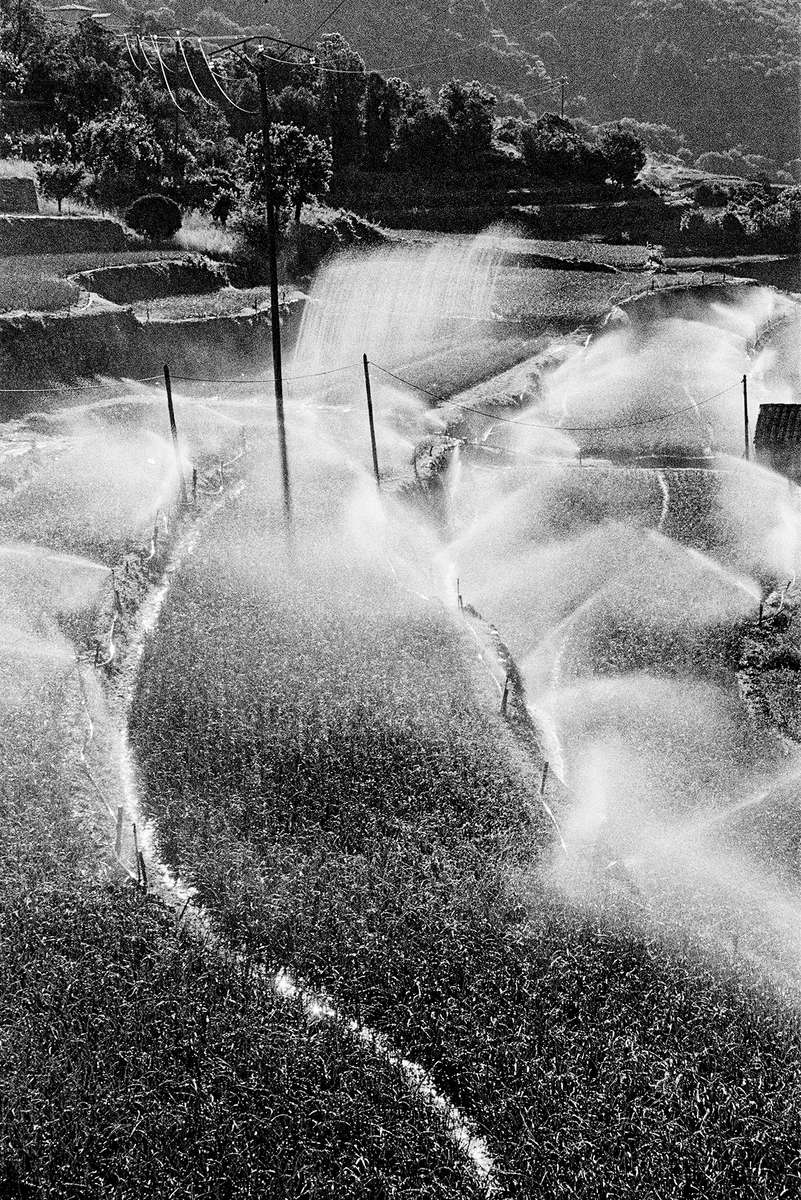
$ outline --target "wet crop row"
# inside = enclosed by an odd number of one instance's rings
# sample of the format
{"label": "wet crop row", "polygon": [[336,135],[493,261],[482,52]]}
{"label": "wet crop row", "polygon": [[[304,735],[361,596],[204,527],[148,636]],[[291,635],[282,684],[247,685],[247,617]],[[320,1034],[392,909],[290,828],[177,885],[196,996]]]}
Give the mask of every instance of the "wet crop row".
{"label": "wet crop row", "polygon": [[335,1023],[310,1020],[298,1000],[279,999],[266,980],[181,932],[173,912],[132,886],[119,886],[97,862],[87,830],[74,816],[81,783],[68,749],[82,729],[76,675],[68,660],[59,666],[43,659],[38,668],[17,671],[15,705],[2,713],[0,809],[0,1042],[0,1195],[48,1200],[64,1197],[301,1197],[479,1197],[483,1192],[449,1134],[447,1121],[410,1088],[399,1066],[364,1051],[357,1038]]}
{"label": "wet crop row", "polygon": [[487,712],[464,633],[440,607],[402,591],[380,559],[371,559],[336,521],[336,501],[320,508],[316,535],[300,530],[291,559],[268,531],[278,514],[252,498],[218,521],[207,548],[180,574],[146,654],[132,713],[132,734],[163,855],[190,878],[222,931],[270,969],[287,968],[361,1020],[385,1033],[400,1052],[423,1064],[485,1134],[506,1194],[568,1196],[713,1195],[782,1196],[801,1182],[794,1113],[801,1098],[801,1030],[797,1018],[758,980],[652,934],[572,904],[549,884],[550,835],[504,724]]}

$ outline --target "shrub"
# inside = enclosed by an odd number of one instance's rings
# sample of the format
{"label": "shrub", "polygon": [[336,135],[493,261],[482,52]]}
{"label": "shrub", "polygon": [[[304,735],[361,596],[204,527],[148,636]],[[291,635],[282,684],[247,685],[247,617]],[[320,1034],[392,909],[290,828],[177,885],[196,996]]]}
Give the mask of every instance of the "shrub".
{"label": "shrub", "polygon": [[255,285],[267,282],[269,277],[268,256],[269,243],[266,206],[252,200],[247,200],[238,206],[228,222],[228,228],[232,230],[236,238],[235,249],[235,256],[245,270],[248,282]]}
{"label": "shrub", "polygon": [[495,133],[496,140],[501,143],[511,145],[519,149],[524,123],[520,117],[512,116],[504,116],[498,122],[496,126]]}
{"label": "shrub", "polygon": [[155,240],[163,240],[173,236],[181,226],[182,220],[180,209],[174,200],[162,195],[154,193],[137,198],[130,206],[125,215],[127,224],[136,231]]}
{"label": "shrub", "polygon": [[77,194],[80,190],[85,178],[85,169],[82,163],[58,162],[38,162],[35,169],[37,182],[40,190],[44,195],[56,201],[58,208],[58,213],[61,214],[63,200]]}
{"label": "shrub", "polygon": [[730,188],[715,181],[703,181],[694,189],[693,198],[696,205],[706,207],[725,207],[730,197]]}
{"label": "shrub", "polygon": [[642,141],[636,134],[629,130],[619,128],[604,131],[600,139],[599,148],[607,164],[608,173],[614,182],[624,188],[631,187],[646,162],[646,156]]}
{"label": "shrub", "polygon": [[535,124],[524,127],[521,134],[521,148],[526,164],[534,173],[556,179],[580,179],[585,182],[604,183],[609,167],[607,160],[596,147],[589,145],[571,122],[549,113],[543,115]]}

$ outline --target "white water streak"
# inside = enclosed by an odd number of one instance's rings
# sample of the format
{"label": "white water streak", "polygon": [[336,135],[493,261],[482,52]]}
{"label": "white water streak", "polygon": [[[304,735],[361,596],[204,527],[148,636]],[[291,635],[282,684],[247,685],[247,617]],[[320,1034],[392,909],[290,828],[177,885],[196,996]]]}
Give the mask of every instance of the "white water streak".
{"label": "white water streak", "polygon": [[663,496],[662,508],[656,531],[661,534],[663,530],[669,512],[670,498],[669,486],[663,471],[657,470],[656,474]]}
{"label": "white water streak", "polygon": [[[386,1036],[342,1014],[326,994],[316,994],[282,969],[271,977],[265,972],[258,972],[281,997],[300,1000],[309,1019],[334,1021],[395,1066],[399,1067],[410,1090],[416,1090],[426,1104],[444,1116],[448,1124],[450,1137],[469,1160],[488,1197],[496,1196],[500,1190],[493,1178],[495,1167],[485,1141],[472,1132],[464,1116],[448,1097],[438,1090],[430,1074],[420,1065],[404,1057],[392,1047]],[[191,903],[192,921],[203,929],[206,935],[217,941],[210,914],[197,900],[196,891],[160,859],[156,851],[153,822],[143,820],[135,761],[127,735],[130,695],[121,728],[120,775],[126,807],[137,828],[139,847],[149,866],[155,869],[163,888],[185,907]],[[155,628],[171,587],[173,576],[197,545],[203,526],[225,504],[240,494],[245,484],[240,483],[215,504],[179,543],[166,569],[163,582],[146,600],[141,610],[140,629],[134,654],[134,673],[144,651],[145,637]]]}

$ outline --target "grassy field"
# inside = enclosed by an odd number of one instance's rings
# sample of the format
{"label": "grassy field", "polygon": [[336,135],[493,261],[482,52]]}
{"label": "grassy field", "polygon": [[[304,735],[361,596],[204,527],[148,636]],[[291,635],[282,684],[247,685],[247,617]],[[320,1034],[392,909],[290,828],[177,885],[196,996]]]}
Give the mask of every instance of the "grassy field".
{"label": "grassy field", "polygon": [[269,311],[270,297],[268,286],[243,289],[227,287],[210,294],[175,296],[163,299],[137,303],[135,310],[140,319],[175,320],[222,316]]}
{"label": "grassy field", "polygon": [[19,310],[49,312],[65,311],[79,302],[78,286],[68,277],[79,272],[105,267],[151,262],[164,259],[191,258],[193,253],[176,248],[171,250],[137,250],[114,252],[90,252],[60,255],[46,254],[39,256],[8,256],[3,259],[3,271],[0,280],[0,313]]}
{"label": "grassy field", "polygon": [[[28,437],[41,443],[35,452],[31,450],[27,477],[22,476],[16,489],[0,502],[0,539],[80,555],[110,567],[121,562],[125,555],[148,546],[157,512],[171,512],[178,488],[165,401],[157,390],[139,388],[131,395],[101,400],[51,416],[36,413],[27,420]],[[199,400],[176,396],[175,407],[180,426],[180,442],[186,480],[190,480],[193,462],[202,476],[214,470],[218,457],[229,458],[241,449],[242,424],[235,418],[220,414]],[[91,399],[98,393],[90,391],[85,394]]]}
{"label": "grassy field", "polygon": [[[541,762],[526,755],[498,708],[467,628],[426,593],[433,584],[403,557],[410,546],[418,561],[440,544],[424,520],[386,495],[383,509],[336,451],[337,406],[302,405],[289,426],[296,502],[293,550],[286,551],[275,453],[260,444],[247,491],[206,529],[203,544],[179,570],[138,676],[129,726],[162,856],[193,885],[228,950],[178,927],[175,913],[115,875],[109,864],[110,824],[79,766],[88,728],[73,658],[86,636],[70,617],[90,606],[93,575],[148,539],[155,511],[170,502],[173,482],[162,396],[142,394],[31,422],[60,440],[57,456],[0,506],[0,538],[85,555],[81,587],[2,563],[0,859],[0,1193],[30,1197],[287,1197],[472,1200],[486,1193],[438,1115],[391,1062],[340,1023],[311,1018],[299,1001],[276,996],[268,980],[281,967],[387,1038],[397,1052],[423,1065],[487,1141],[500,1195],[588,1198],[698,1196],[786,1200],[801,1189],[797,1114],[801,1100],[801,1022],[797,1009],[744,960],[693,941],[683,912],[622,897],[589,852],[570,859],[576,888],[567,887],[552,828],[536,798]],[[759,518],[726,525],[742,499],[699,504],[708,476],[687,472],[666,511],[655,472],[588,471],[534,485],[518,520],[577,549],[581,576],[611,560],[608,541],[591,544],[595,525],[633,524],[644,539],[656,526],[692,547],[761,541]],[[584,664],[598,640],[613,648],[598,668],[616,675],[634,658],[691,659],[709,630],[698,622],[682,640],[654,627],[642,584],[649,571],[634,570],[619,601],[599,613],[594,637],[574,651]],[[187,458],[207,463],[239,445],[240,424],[214,407],[179,400],[179,424]],[[596,304],[595,276],[575,276],[565,321]],[[511,518],[497,527],[498,543],[521,535]],[[488,497],[476,486],[468,498],[478,514]],[[681,601],[695,607],[704,594],[686,588]]]}
{"label": "grassy field", "polygon": [[0,873],[0,1022],[4,1047],[0,1063],[0,1192],[9,1197],[118,1196],[226,1197],[306,1195],[311,1180],[318,1196],[433,1196],[458,1200],[482,1195],[448,1134],[445,1120],[409,1090],[400,1068],[365,1053],[358,1040],[330,1023],[309,1021],[300,1002],[280,998],[245,965],[226,959],[178,929],[176,914],[131,885],[98,881],[98,863],[84,828],[77,823],[65,796],[75,799],[78,766],[63,749],[83,734],[74,669],[67,664],[29,680],[25,705],[3,714]]}
{"label": "grassy field", "polygon": [[669,933],[644,936],[635,919],[601,919],[598,909],[574,906],[548,885],[551,834],[502,722],[490,716],[467,666],[464,634],[440,608],[399,590],[390,571],[366,555],[348,520],[334,517],[346,480],[318,465],[314,501],[308,476],[299,482],[305,498],[290,569],[278,535],[279,509],[255,493],[218,522],[205,549],[180,576],[146,653],[132,715],[132,731],[164,855],[191,878],[222,930],[273,969],[285,964],[359,1018],[384,1031],[399,1050],[425,1065],[486,1135],[503,1192],[517,1196],[788,1195],[801,1181],[793,1111],[801,1097],[800,1021],[755,975],[682,946]]}
{"label": "grassy field", "polygon": [[[251,962],[222,954],[179,926],[174,912],[126,881],[112,864],[113,818],[88,780],[79,761],[82,746],[94,767],[97,746],[110,738],[96,680],[86,667],[95,725],[92,738],[74,655],[86,651],[86,629],[98,592],[105,608],[111,595],[108,572],[85,560],[39,550],[29,543],[3,550],[0,575],[3,620],[0,626],[0,817],[4,832],[0,852],[0,1194],[11,1197],[221,1197],[317,1195],[321,1197],[478,1197],[484,1193],[451,1136],[448,1116],[431,1108],[397,1064],[369,1051],[342,1025],[309,1017],[301,1001],[279,997]],[[68,431],[82,441],[45,483],[35,484],[20,508],[4,514],[3,536],[38,536],[110,560],[138,538],[135,500],[142,487],[130,468],[155,445],[141,440],[157,418],[155,408],[142,397],[96,406]],[[234,425],[201,409],[183,422],[184,437],[222,448]],[[122,510],[108,511],[123,476],[130,481]],[[87,426],[106,430],[100,446],[86,438]]]}
{"label": "grassy field", "polygon": [[56,312],[70,309],[78,303],[79,293],[78,286],[60,274],[47,269],[47,265],[28,260],[23,264],[13,259],[6,259],[0,283],[0,312],[19,311],[29,311]]}

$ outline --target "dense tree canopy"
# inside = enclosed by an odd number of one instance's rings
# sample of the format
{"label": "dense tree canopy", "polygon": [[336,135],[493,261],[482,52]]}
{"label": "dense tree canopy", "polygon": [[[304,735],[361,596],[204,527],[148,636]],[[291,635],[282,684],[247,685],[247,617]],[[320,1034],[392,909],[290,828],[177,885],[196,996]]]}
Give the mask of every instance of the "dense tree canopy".
{"label": "dense tree canopy", "polygon": [[[515,58],[520,94],[472,79],[449,78],[435,91],[382,71],[365,69],[365,60],[342,33],[323,33],[312,53],[290,48],[259,52],[253,61],[234,47],[209,57],[196,37],[176,38],[174,28],[195,13],[194,28],[224,28],[225,18],[211,9],[198,13],[192,0],[142,12],[123,3],[122,15],[144,35],[123,40],[89,19],[69,31],[47,20],[39,0],[0,0],[0,85],[9,103],[0,115],[6,147],[37,163],[41,189],[59,204],[80,189],[101,208],[123,211],[140,195],[158,192],[185,209],[200,208],[222,222],[239,206],[258,204],[261,116],[256,66],[265,71],[280,219],[298,219],[303,206],[325,195],[332,180],[339,190],[369,172],[425,178],[429,188],[442,172],[488,180],[506,169],[517,172],[516,188],[527,179],[632,187],[646,161],[646,151],[691,161],[682,132],[667,122],[626,117],[598,126],[589,119],[593,106],[591,88],[581,104],[568,93],[567,111],[587,110],[567,119],[546,110],[553,97],[547,72],[496,30],[506,56]],[[523,21],[511,0],[460,0],[438,14],[429,11],[428,0],[415,0],[415,21],[446,42],[449,29],[481,31],[499,6]],[[761,237],[781,240],[794,219],[775,210],[769,218],[750,212],[732,214],[746,238],[761,221]],[[744,143],[728,150],[721,161],[753,174],[769,173],[770,160],[748,151]],[[44,130],[27,136],[15,131],[13,99],[40,119],[46,113]],[[254,16],[244,0],[230,7],[230,23]],[[527,18],[532,31],[549,6],[541,0]],[[483,78],[491,80],[495,59],[489,55]],[[275,22],[292,22],[288,3]],[[785,179],[792,180],[795,167],[788,161]],[[165,30],[159,42],[147,32]]]}

